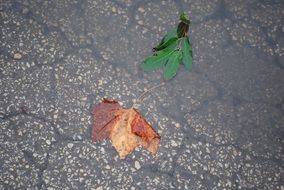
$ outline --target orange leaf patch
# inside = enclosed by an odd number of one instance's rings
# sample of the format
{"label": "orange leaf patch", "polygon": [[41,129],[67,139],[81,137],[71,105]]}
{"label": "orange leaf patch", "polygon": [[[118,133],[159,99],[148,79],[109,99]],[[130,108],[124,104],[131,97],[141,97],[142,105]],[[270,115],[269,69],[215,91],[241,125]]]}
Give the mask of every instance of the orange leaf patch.
{"label": "orange leaf patch", "polygon": [[93,116],[92,139],[94,143],[101,140],[110,138],[121,159],[123,159],[129,154],[138,146],[142,145],[144,147],[154,155],[157,151],[160,137],[156,131],[147,122],[140,114],[136,109],[132,108],[126,109],[119,105],[118,101],[104,99],[103,102],[95,106],[92,112]]}

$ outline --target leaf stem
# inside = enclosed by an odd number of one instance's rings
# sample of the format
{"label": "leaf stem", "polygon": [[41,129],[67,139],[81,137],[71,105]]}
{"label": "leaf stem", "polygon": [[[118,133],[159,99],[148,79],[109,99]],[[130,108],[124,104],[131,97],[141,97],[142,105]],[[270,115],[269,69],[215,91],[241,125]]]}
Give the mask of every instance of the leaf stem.
{"label": "leaf stem", "polygon": [[159,84],[154,86],[147,90],[142,93],[137,99],[134,103],[132,107],[134,107],[138,104],[142,103],[143,100],[145,95],[150,92],[158,88],[163,86],[164,84],[165,86],[165,82],[163,82]]}
{"label": "leaf stem", "polygon": [[181,43],[184,37],[182,37],[178,39],[178,49],[181,50]]}

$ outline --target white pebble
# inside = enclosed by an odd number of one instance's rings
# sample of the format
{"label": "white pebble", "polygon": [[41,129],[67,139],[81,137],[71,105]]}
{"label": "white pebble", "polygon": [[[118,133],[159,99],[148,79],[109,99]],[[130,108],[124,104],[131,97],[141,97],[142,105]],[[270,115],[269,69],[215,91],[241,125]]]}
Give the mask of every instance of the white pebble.
{"label": "white pebble", "polygon": [[18,60],[22,58],[22,54],[19,53],[15,53],[14,55],[14,59]]}
{"label": "white pebble", "polygon": [[51,143],[51,141],[50,140],[46,140],[46,142],[49,146]]}
{"label": "white pebble", "polygon": [[72,143],[68,143],[67,146],[67,147],[71,149],[73,146],[73,144]]}
{"label": "white pebble", "polygon": [[139,7],[138,10],[139,12],[144,13],[146,11],[141,7]]}
{"label": "white pebble", "polygon": [[135,161],[135,167],[138,171],[141,167],[141,166],[139,162],[137,161]]}
{"label": "white pebble", "polygon": [[173,147],[177,147],[178,145],[175,141],[171,140],[171,144]]}

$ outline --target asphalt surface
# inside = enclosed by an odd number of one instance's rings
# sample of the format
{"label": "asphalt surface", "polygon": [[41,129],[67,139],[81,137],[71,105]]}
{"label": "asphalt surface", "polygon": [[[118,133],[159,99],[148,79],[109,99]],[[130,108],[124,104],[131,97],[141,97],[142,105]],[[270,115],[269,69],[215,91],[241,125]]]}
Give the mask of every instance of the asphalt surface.
{"label": "asphalt surface", "polygon": [[[132,189],[207,189],[284,190],[283,165],[284,159],[284,0],[226,0],[126,1],[82,0],[22,1],[0,0],[0,178],[0,189]],[[139,67],[145,57],[151,55],[151,50],[166,32],[177,26],[179,13],[183,11],[192,19],[189,34],[193,47],[194,64],[192,71],[188,73],[183,66],[176,77],[158,90],[152,92],[145,100],[139,110],[161,135],[161,143],[156,155],[152,156],[145,149],[139,148],[125,159],[121,160],[109,141],[93,144],[90,137],[92,119],[90,109],[104,98],[116,99],[126,107],[145,90],[162,82],[162,71],[145,73]]]}

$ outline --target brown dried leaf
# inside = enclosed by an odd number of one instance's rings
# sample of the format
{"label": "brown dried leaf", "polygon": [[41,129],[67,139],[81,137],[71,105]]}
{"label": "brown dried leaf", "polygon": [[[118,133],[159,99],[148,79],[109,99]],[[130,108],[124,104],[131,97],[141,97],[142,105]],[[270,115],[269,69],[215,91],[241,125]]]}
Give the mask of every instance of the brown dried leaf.
{"label": "brown dried leaf", "polygon": [[113,145],[119,154],[120,158],[123,159],[129,154],[138,146],[142,145],[144,147],[154,155],[157,151],[160,137],[154,129],[147,122],[140,114],[138,111],[133,108],[125,109],[120,106],[117,101],[104,100],[103,102],[94,108],[94,120],[92,134],[93,138],[93,142],[107,138],[111,139]]}
{"label": "brown dried leaf", "polygon": [[116,114],[117,111],[122,108],[117,101],[113,100],[111,100],[103,99],[102,103],[99,104],[95,106],[94,107],[92,111],[93,117],[92,136],[92,141],[95,142],[105,139],[109,138],[111,127],[112,127],[114,122],[116,122],[117,117]]}

